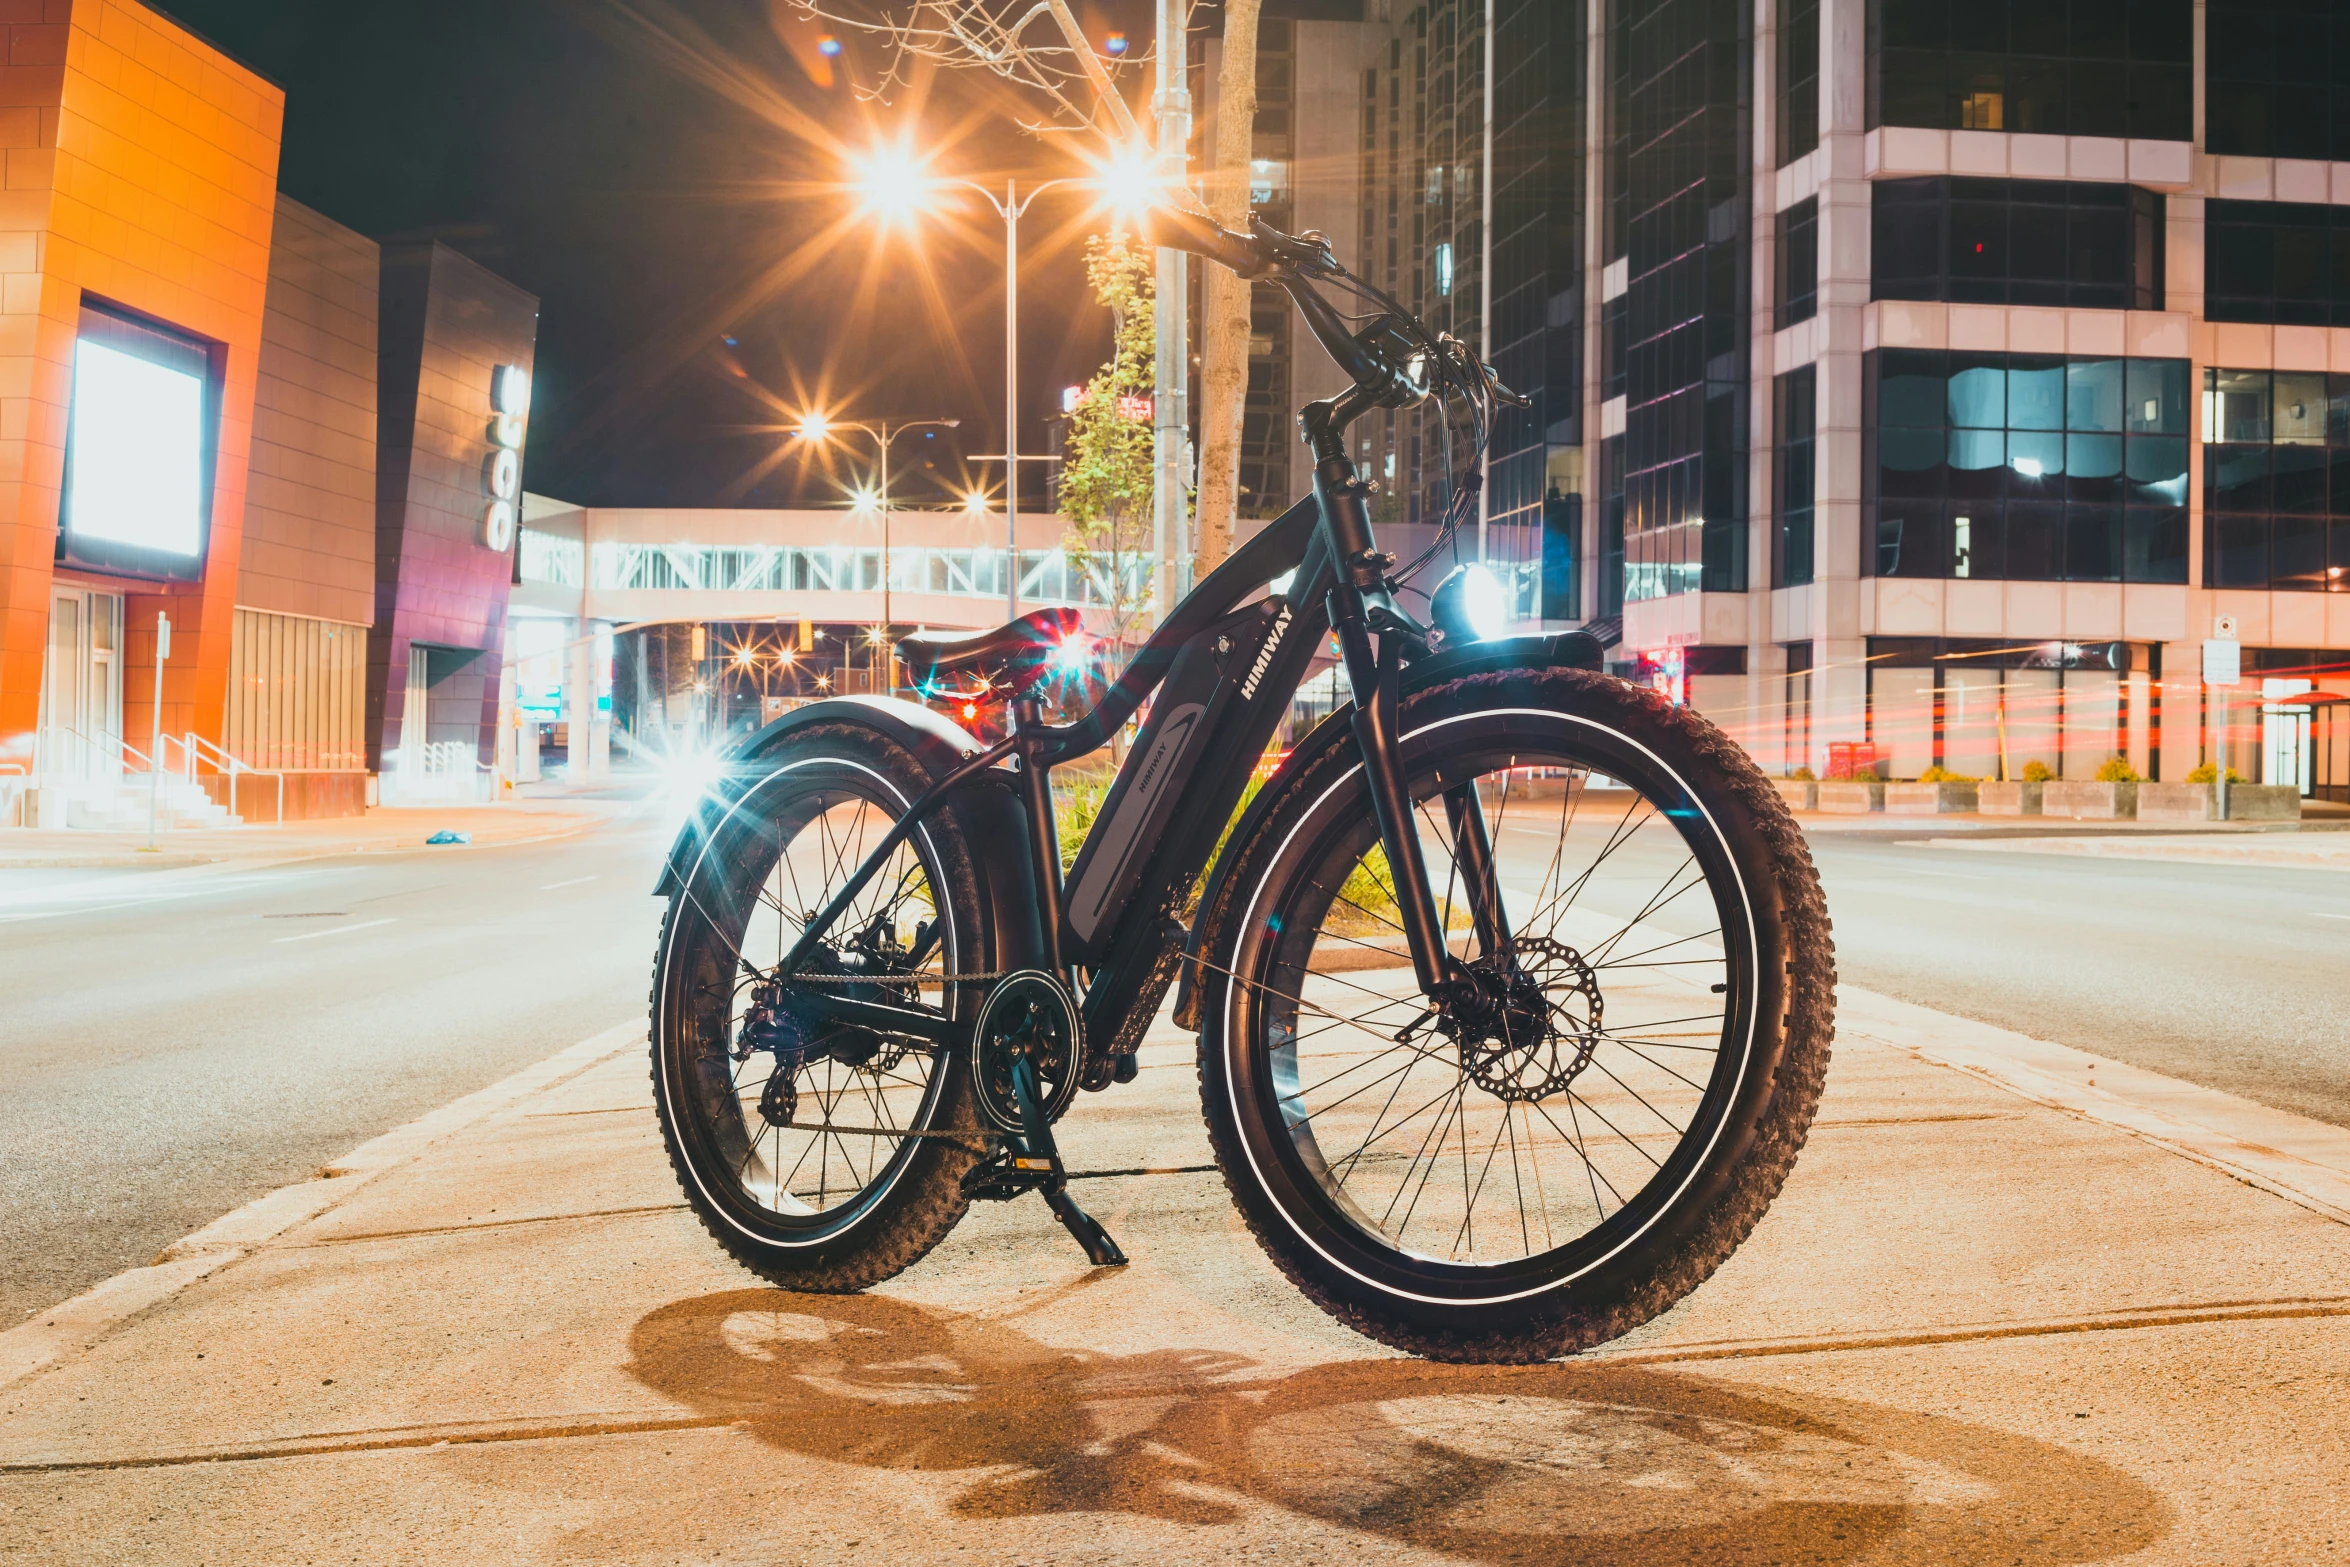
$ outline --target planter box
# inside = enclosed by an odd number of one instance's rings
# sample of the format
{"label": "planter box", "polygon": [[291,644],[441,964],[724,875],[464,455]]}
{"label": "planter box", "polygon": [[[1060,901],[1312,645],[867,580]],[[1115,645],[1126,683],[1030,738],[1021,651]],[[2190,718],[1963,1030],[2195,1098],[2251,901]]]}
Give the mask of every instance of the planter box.
{"label": "planter box", "polygon": [[1969,782],[1907,782],[1889,783],[1884,786],[1884,809],[1889,814],[1928,814],[1971,813],[1978,809],[1978,784]]}
{"label": "planter box", "polygon": [[[2210,784],[2148,782],[2138,786],[2138,819],[2142,821],[2180,822],[2204,822],[2214,819],[2214,786]],[[2240,792],[2246,785],[2234,785],[2232,790]]]}
{"label": "planter box", "polygon": [[1771,779],[1773,786],[1791,811],[1806,812],[1816,810],[1818,785],[1814,780],[1787,779]]}
{"label": "planter box", "polygon": [[2239,783],[2228,786],[2228,819],[2234,821],[2270,821],[2299,820],[2302,803],[2297,787],[2291,785],[2256,785]]}
{"label": "planter box", "polygon": [[2043,782],[2010,781],[2006,782],[1983,782],[1978,787],[1979,810],[1985,815],[2040,816],[2043,811],[2043,792],[2046,786]]}
{"label": "planter box", "polygon": [[2137,813],[2139,783],[2068,781],[2049,781],[2044,786],[2042,815],[2085,820],[2107,820],[2134,819]]}
{"label": "planter box", "polygon": [[1834,780],[1818,783],[1816,809],[1821,813],[1864,814],[1883,811],[1886,785],[1879,780]]}

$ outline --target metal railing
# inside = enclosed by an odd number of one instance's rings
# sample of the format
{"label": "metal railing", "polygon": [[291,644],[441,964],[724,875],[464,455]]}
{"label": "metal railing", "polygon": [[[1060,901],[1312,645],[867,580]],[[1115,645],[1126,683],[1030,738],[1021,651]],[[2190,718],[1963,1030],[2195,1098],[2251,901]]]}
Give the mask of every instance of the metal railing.
{"label": "metal railing", "polygon": [[200,735],[190,732],[180,736],[163,736],[163,745],[178,744],[181,751],[181,778],[190,784],[194,783],[199,762],[207,763],[228,779],[228,813],[238,816],[238,779],[243,775],[274,778],[276,782],[276,822],[282,825],[285,820],[285,776],[284,772],[255,768]]}

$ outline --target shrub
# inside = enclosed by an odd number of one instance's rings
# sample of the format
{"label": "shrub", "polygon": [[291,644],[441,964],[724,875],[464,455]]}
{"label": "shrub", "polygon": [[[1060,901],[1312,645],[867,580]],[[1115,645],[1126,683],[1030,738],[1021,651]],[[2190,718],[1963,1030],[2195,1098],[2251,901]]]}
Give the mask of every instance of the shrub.
{"label": "shrub", "polygon": [[1787,775],[1790,780],[1797,781],[1811,782],[1816,781],[1816,776],[1813,770],[1807,765],[1797,767]]}
{"label": "shrub", "polygon": [[2025,782],[2045,782],[2051,780],[2054,775],[2052,769],[2044,762],[2036,759],[2025,762],[2020,779]]}
{"label": "shrub", "polygon": [[[2192,784],[2211,784],[2217,782],[2217,771],[2214,765],[2207,762],[2189,771],[2183,781]],[[2227,778],[2230,783],[2249,782],[2241,772],[2231,766],[2227,770]]]}
{"label": "shrub", "polygon": [[2102,763],[2093,776],[2096,781],[2114,783],[2134,783],[2142,781],[2142,777],[2124,757],[2115,756]]}
{"label": "shrub", "polygon": [[1937,764],[1930,766],[1918,776],[1921,783],[1980,783],[1980,776],[1962,774],[1951,771]]}

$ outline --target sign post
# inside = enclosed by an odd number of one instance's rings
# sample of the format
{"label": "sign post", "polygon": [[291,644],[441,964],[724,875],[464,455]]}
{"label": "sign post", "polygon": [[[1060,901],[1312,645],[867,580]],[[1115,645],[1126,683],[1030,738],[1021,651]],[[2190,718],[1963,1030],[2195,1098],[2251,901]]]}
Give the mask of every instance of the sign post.
{"label": "sign post", "polygon": [[159,611],[157,620],[155,665],[153,685],[150,762],[150,816],[146,851],[155,852],[161,764],[161,691],[163,667],[170,650],[170,623],[166,614]]}
{"label": "sign post", "polygon": [[2242,681],[2241,652],[2236,616],[2222,614],[2214,618],[2214,635],[2203,643],[2202,676],[2206,689],[2206,698],[2212,709],[2215,819],[2225,821],[2229,813],[2228,766],[2226,751],[2226,692]]}

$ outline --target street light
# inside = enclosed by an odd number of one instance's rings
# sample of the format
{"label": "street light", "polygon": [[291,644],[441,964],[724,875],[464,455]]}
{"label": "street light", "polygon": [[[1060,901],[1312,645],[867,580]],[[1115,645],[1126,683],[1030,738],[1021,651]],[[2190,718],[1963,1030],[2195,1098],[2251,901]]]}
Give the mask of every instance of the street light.
{"label": "street light", "polygon": [[932,419],[894,423],[887,421],[872,423],[834,420],[819,410],[803,414],[794,432],[797,439],[814,442],[825,441],[838,431],[857,430],[874,437],[879,460],[879,487],[860,487],[852,492],[852,509],[862,513],[880,512],[883,528],[882,576],[885,667],[890,688],[894,690],[894,655],[887,652],[886,632],[891,623],[891,530],[890,447],[896,437],[910,430],[924,428],[958,428],[959,419]]}
{"label": "street light", "polygon": [[[934,175],[903,147],[875,149],[858,167],[857,187],[864,208],[885,223],[911,218],[925,209],[928,194],[951,185],[979,194],[1005,223],[1006,312],[1005,321],[1007,617],[1018,618],[1019,553],[1017,543],[1018,460],[1018,221],[1038,196],[1060,185],[1083,185],[1109,197],[1113,210],[1123,215],[1146,211],[1162,182],[1154,156],[1147,148],[1123,147],[1089,176],[1050,179],[1034,185],[1022,198],[1013,179],[1007,178],[1002,197],[970,178]],[[990,453],[974,460],[993,460]]]}

